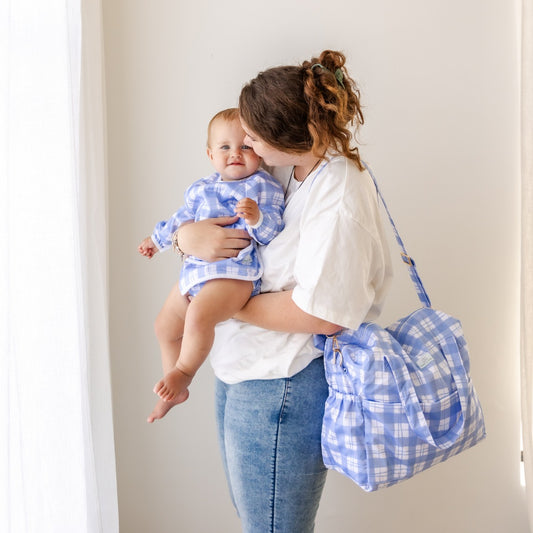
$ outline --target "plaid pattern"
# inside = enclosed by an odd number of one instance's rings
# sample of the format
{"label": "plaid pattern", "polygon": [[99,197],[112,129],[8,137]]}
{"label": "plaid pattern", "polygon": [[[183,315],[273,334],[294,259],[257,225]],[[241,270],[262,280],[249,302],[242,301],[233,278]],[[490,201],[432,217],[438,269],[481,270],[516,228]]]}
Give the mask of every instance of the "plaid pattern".
{"label": "plaid pattern", "polygon": [[238,201],[246,197],[254,199],[258,204],[263,216],[261,224],[256,229],[246,225],[242,218],[234,224],[227,227],[246,229],[253,239],[251,245],[241,251],[237,257],[210,263],[191,256],[187,257],[184,262],[180,276],[180,291],[184,294],[188,293],[193,297],[207,280],[218,278],[241,279],[254,281],[254,294],[259,293],[262,270],[258,256],[256,243],[267,244],[283,229],[284,192],[282,187],[274,178],[264,171],[259,171],[247,178],[235,181],[222,181],[218,172],[192,183],[185,193],[185,203],[169,220],[158,222],[151,237],[161,250],[172,246],[172,235],[183,222],[191,220],[197,221],[214,217],[235,215],[235,207]]}
{"label": "plaid pattern", "polygon": [[325,465],[350,477],[367,492],[395,484],[474,445],[485,436],[483,413],[474,388],[468,376],[469,358],[466,344],[459,321],[441,312],[428,308],[423,308],[385,329],[373,323],[364,323],[357,331],[347,330],[325,340],[325,367],[330,392],[326,404],[322,435],[323,454]]}
{"label": "plaid pattern", "polygon": [[348,476],[366,491],[372,491],[398,483],[474,445],[485,437],[484,417],[477,395],[469,376],[470,364],[467,347],[460,321],[446,314],[430,308],[430,302],[414,263],[407,253],[371,171],[367,166],[388,215],[418,296],[424,307],[384,329],[373,323],[363,323],[358,330],[344,330],[332,337],[315,336],[315,344],[324,350],[325,371],[329,386],[329,396],[326,403],[322,432],[322,449],[325,466]]}

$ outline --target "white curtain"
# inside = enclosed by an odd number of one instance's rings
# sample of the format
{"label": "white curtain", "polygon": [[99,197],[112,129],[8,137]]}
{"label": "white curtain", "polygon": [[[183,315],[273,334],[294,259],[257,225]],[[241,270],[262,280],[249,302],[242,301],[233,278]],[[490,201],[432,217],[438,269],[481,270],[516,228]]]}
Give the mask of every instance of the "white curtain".
{"label": "white curtain", "polygon": [[522,0],[522,72],[521,105],[522,196],[522,239],[521,290],[522,299],[521,308],[521,370],[522,392],[522,423],[526,488],[530,525],[533,531],[533,0]]}
{"label": "white curtain", "polygon": [[1,0],[0,9],[0,531],[8,533],[118,532],[118,520],[109,371],[107,304],[106,182],[101,0]]}

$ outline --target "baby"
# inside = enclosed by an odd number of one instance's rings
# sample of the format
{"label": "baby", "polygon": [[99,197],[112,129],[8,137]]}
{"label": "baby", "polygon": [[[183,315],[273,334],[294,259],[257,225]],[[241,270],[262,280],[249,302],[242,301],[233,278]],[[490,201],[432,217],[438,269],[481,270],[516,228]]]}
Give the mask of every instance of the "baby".
{"label": "baby", "polygon": [[137,250],[144,256],[151,258],[159,251],[172,247],[174,233],[182,223],[221,216],[238,216],[239,220],[232,227],[246,228],[252,239],[250,245],[241,251],[238,256],[210,263],[191,256],[185,257],[178,286],[174,286],[166,300],[155,322],[156,335],[160,346],[164,376],[153,389],[160,398],[148,419],[150,423],[163,417],[170,409],[188,398],[188,388],[195,374],[206,358],[213,344],[216,324],[230,318],[245,305],[251,295],[259,294],[262,271],[257,252],[257,244],[268,244],[283,228],[284,193],[280,184],[269,174],[259,169],[260,159],[250,147],[244,144],[245,133],[241,126],[238,109],[232,108],[220,112],[211,119],[208,128],[207,154],[216,172],[193,183],[185,193],[185,204],[169,220],[158,223],[152,235],[141,242]]}

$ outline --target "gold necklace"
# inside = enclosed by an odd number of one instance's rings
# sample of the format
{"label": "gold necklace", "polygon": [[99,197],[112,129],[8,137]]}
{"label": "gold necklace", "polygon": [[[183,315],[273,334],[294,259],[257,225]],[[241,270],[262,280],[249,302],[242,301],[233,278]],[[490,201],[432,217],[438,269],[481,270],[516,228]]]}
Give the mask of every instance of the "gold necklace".
{"label": "gold necklace", "polygon": [[[311,169],[301,181],[299,181],[299,184],[296,190],[300,190],[299,189],[310,175],[317,167],[321,161],[321,159],[318,159],[317,161]],[[293,179],[297,181],[295,177],[295,166],[293,166],[289,179],[287,186],[287,190],[288,192],[290,186]]]}

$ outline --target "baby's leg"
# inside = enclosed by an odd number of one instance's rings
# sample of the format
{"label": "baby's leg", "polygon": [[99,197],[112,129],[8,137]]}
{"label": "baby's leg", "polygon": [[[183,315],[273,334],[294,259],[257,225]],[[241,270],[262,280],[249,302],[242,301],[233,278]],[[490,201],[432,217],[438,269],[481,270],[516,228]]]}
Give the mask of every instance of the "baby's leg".
{"label": "baby's leg", "polygon": [[[160,346],[162,361],[163,375],[174,369],[180,353],[184,327],[184,320],[189,302],[186,297],[181,294],[176,284],[171,291],[155,321],[154,329]],[[174,406],[185,401],[190,393],[186,390],[171,401],[159,400],[154,409],[147,419],[150,423],[157,419],[161,418]]]}
{"label": "baby's leg", "polygon": [[177,284],[172,289],[162,307],[155,321],[154,327],[155,333],[161,349],[162,363],[164,374],[174,368],[180,354],[181,345],[184,329],[186,312],[189,304],[187,297],[182,295]]}
{"label": "baby's leg", "polygon": [[194,375],[206,358],[213,344],[216,324],[230,318],[245,305],[252,292],[252,282],[248,281],[229,279],[215,279],[207,282],[189,304],[186,315],[181,350],[175,368],[164,377],[156,386],[154,390],[161,398],[168,401],[172,400],[186,388]]}

